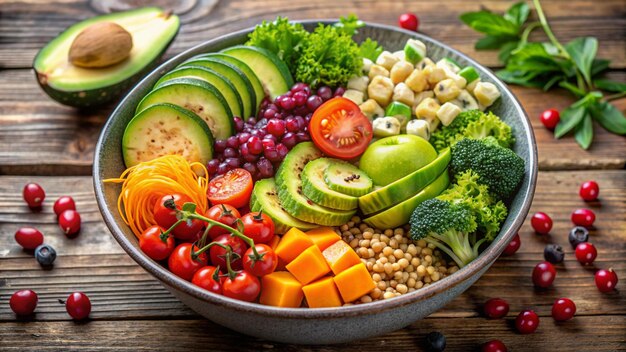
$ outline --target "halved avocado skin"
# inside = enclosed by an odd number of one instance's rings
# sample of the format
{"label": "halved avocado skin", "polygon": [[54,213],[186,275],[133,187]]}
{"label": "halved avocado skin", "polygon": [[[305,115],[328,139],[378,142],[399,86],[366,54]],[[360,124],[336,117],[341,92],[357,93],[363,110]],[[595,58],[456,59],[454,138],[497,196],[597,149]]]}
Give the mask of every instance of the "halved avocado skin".
{"label": "halved avocado skin", "polygon": [[[38,52],[33,61],[33,67],[37,81],[46,94],[53,99],[62,104],[79,108],[84,108],[100,106],[104,105],[116,99],[124,93],[138,81],[156,67],[163,55],[175,39],[180,29],[180,22],[175,14],[170,15],[177,19],[176,24],[176,29],[167,42],[154,58],[154,59],[148,62],[137,72],[115,84],[97,88],[75,91],[71,91],[55,88],[49,85],[45,74],[37,70],[37,62],[41,55],[45,55],[45,50],[48,46],[53,44],[54,40],[49,43]],[[114,19],[118,13],[112,13],[91,18],[84,21],[93,21],[93,23]],[[61,37],[75,26],[83,22],[81,21],[67,28],[55,38]],[[123,13],[146,10],[146,8],[141,8],[133,10],[122,12]],[[161,12],[166,13],[164,10],[160,9]]]}

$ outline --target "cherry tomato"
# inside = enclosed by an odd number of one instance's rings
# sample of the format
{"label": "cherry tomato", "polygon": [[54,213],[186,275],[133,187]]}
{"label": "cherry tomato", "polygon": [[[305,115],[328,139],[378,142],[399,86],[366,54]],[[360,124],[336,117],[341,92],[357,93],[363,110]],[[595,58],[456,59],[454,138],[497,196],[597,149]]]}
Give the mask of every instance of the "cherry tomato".
{"label": "cherry tomato", "polygon": [[226,277],[223,284],[223,294],[228,297],[244,301],[251,302],[255,301],[261,291],[260,283],[257,277],[244,270],[237,273],[234,278]]}
{"label": "cherry tomato", "polygon": [[66,236],[70,237],[78,234],[80,230],[81,226],[81,219],[80,215],[77,211],[73,210],[67,210],[59,215],[58,219],[58,223],[59,227],[63,230]]}
{"label": "cherry tomato", "polygon": [[25,249],[31,249],[31,250],[36,248],[43,243],[44,238],[42,233],[38,230],[34,228],[30,227],[22,227],[17,230],[15,234],[15,239],[17,243],[21,245]]}
{"label": "cherry tomato", "polygon": [[[246,243],[242,239],[228,234],[217,237],[214,241],[223,245],[231,247],[233,252],[240,257],[236,259],[231,259],[231,268],[234,270],[241,270],[243,267],[242,259],[247,248]],[[215,266],[219,266],[222,272],[227,272],[226,257],[227,250],[219,246],[214,246],[210,248],[210,255],[211,263]]]}
{"label": "cherry tomato", "polygon": [[153,212],[154,218],[157,224],[163,228],[168,229],[178,220],[176,216],[176,211],[165,207],[164,203],[168,200],[173,198],[175,205],[180,210],[185,203],[192,202],[191,198],[186,195],[176,194],[172,194],[163,196],[154,206]]}
{"label": "cherry tomato", "polygon": [[23,198],[30,208],[40,208],[45,198],[45,192],[43,188],[39,184],[33,183],[29,183],[24,186],[23,191]]}
{"label": "cherry tomato", "polygon": [[405,13],[401,15],[400,14],[398,21],[400,27],[409,30],[414,31],[418,31],[419,21],[416,15],[412,13]]}
{"label": "cherry tomato", "polygon": [[555,128],[560,120],[560,115],[558,111],[558,110],[553,109],[550,109],[543,111],[541,115],[540,114],[540,119],[542,123],[547,129],[552,130]]}
{"label": "cherry tomato", "polygon": [[318,108],[314,113],[310,121],[309,128],[313,142],[319,148],[327,155],[342,159],[352,159],[362,154],[369,144],[373,136],[372,127],[371,123],[356,104],[347,98],[337,97],[327,101]]}
{"label": "cherry tomato", "polygon": [[209,183],[207,193],[208,198],[212,204],[228,204],[236,208],[242,207],[249,203],[253,187],[253,180],[251,174],[247,170],[240,168],[236,168],[214,178]]}
{"label": "cherry tomato", "polygon": [[261,212],[256,213],[249,213],[244,215],[241,219],[243,223],[244,227],[243,233],[248,237],[252,238],[255,243],[268,243],[272,238],[274,234],[275,228],[274,224],[271,218]]}
{"label": "cherry tomato", "polygon": [[[207,210],[206,217],[224,224],[231,227],[236,228],[236,220],[241,216],[238,210],[232,206],[227,204],[219,204],[215,205]],[[224,234],[229,234],[229,231],[217,226],[212,226],[208,233],[212,240]]]}
{"label": "cherry tomato", "polygon": [[219,269],[215,267],[211,266],[205,266],[198,270],[194,275],[191,282],[196,285],[211,292],[222,294],[222,280],[219,275],[220,275]]}
{"label": "cherry tomato", "polygon": [[139,245],[142,251],[152,259],[158,261],[166,259],[171,254],[175,247],[175,239],[170,235],[161,236],[166,230],[157,225],[154,225],[145,230],[139,237]]}
{"label": "cherry tomato", "polygon": [[66,210],[76,210],[75,202],[74,201],[72,197],[68,196],[62,196],[56,200],[53,206],[53,209],[56,215],[58,216]]}
{"label": "cherry tomato", "polygon": [[257,251],[262,257],[261,259],[255,262],[251,259],[255,257],[252,248],[250,248],[245,252],[243,259],[243,264],[244,270],[254,275],[259,277],[267,275],[275,271],[277,266],[278,262],[277,256],[273,249],[268,246],[264,244],[254,244]]}
{"label": "cherry tomato", "polygon": [[76,320],[80,320],[84,319],[88,317],[91,311],[91,304],[90,300],[87,295],[81,292],[75,292],[71,293],[65,303],[66,310],[71,317]]}
{"label": "cherry tomato", "polygon": [[203,252],[193,259],[192,254],[192,249],[197,252],[198,247],[190,243],[182,243],[176,247],[168,259],[168,267],[174,274],[188,281],[190,281],[195,273],[202,267],[207,265],[207,258],[206,253]]}
{"label": "cherry tomato", "polygon": [[17,315],[23,315],[21,316],[29,315],[33,313],[37,305],[38,301],[38,296],[34,291],[30,290],[22,290],[14,292],[11,297],[9,302],[11,310]]}

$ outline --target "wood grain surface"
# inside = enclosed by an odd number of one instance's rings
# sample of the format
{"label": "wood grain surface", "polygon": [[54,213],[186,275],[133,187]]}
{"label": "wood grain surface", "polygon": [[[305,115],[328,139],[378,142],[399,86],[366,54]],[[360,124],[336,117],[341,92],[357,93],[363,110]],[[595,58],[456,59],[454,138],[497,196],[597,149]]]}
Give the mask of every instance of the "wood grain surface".
{"label": "wood grain surface", "polygon": [[[99,14],[149,4],[170,8],[180,15],[183,25],[165,59],[206,40],[282,15],[291,19],[334,18],[353,12],[366,21],[395,24],[398,14],[409,11],[419,14],[421,32],[449,44],[495,70],[501,66],[495,53],[473,50],[473,44],[480,36],[458,21],[460,13],[486,8],[502,12],[515,1],[486,0],[478,1],[453,0],[439,1],[356,0],[352,1],[306,0],[179,0],[175,1],[117,0],[0,0],[0,351],[131,351],[266,350],[307,351],[422,350],[424,334],[437,329],[448,337],[448,351],[475,351],[482,342],[495,338],[505,341],[510,351],[626,351],[626,139],[597,128],[592,149],[582,151],[570,136],[558,141],[539,123],[538,114],[547,108],[563,109],[573,101],[568,93],[557,90],[548,92],[511,86],[531,119],[538,143],[540,174],[531,213],[541,210],[551,215],[555,224],[550,236],[536,236],[527,221],[521,230],[522,247],[514,256],[500,258],[476,284],[440,311],[408,327],[383,336],[342,345],[309,347],[279,344],[244,336],[201,318],[175,298],[125,254],[105,227],[95,201],[90,175],[96,139],[112,107],[80,112],[50,100],[38,86],[30,67],[37,51],[58,33],[75,21]],[[600,40],[599,56],[613,60],[607,78],[626,83],[626,0],[543,0],[543,6],[556,35],[564,42],[580,36],[595,36]],[[593,267],[583,267],[577,262],[567,241],[572,210],[587,206],[597,213],[596,227],[591,231],[591,239],[600,253]],[[36,226],[59,254],[53,270],[42,270],[32,256],[14,243],[14,231],[21,226]],[[565,249],[566,261],[559,266],[554,288],[537,291],[529,280],[533,266],[543,258],[543,249],[546,243],[558,243]],[[61,195],[72,195],[83,218],[83,229],[76,239],[67,239],[58,227],[50,204]],[[71,321],[58,301],[77,289],[89,294],[94,304],[90,322],[77,324]],[[36,315],[29,320],[16,319],[6,303],[14,291],[27,288],[37,290],[40,299]],[[47,204],[40,213],[33,213],[22,203],[21,188],[28,181],[39,182],[47,191]],[[518,311],[532,307],[541,317],[540,328],[530,337],[513,332],[512,323]],[[622,276],[616,293],[600,294],[593,283],[594,269],[612,267]],[[555,323],[550,316],[551,303],[558,297],[569,297],[577,303],[577,318],[565,323]],[[487,320],[480,315],[480,305],[496,295],[509,301],[512,310],[504,320]],[[600,202],[583,203],[576,193],[580,182],[593,178],[602,186]],[[621,110],[626,110],[626,98],[616,103]]]}

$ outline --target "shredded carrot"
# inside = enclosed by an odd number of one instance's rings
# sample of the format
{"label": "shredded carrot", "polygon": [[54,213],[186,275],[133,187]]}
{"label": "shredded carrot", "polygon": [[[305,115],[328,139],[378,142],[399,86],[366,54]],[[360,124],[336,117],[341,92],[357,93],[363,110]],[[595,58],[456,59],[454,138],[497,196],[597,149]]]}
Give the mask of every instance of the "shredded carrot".
{"label": "shredded carrot", "polygon": [[204,175],[208,175],[205,166],[198,162],[190,163],[182,156],[174,155],[166,155],[152,160],[140,163],[127,169],[117,178],[104,180],[105,183],[122,183],[122,188],[118,200],[118,210],[125,223],[129,225],[134,234],[138,237],[144,230],[156,224],[153,214],[154,206],[163,196],[176,193],[189,196],[197,207],[198,212],[204,213],[208,207],[207,193],[208,181]]}

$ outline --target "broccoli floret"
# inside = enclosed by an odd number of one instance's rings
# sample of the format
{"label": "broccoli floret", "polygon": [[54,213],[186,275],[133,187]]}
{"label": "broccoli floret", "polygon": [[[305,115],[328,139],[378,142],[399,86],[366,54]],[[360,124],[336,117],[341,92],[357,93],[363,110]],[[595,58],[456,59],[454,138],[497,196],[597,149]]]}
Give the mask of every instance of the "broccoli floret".
{"label": "broccoli floret", "polygon": [[481,139],[490,136],[494,137],[502,147],[510,148],[515,141],[510,127],[491,112],[485,113],[478,110],[469,110],[461,113],[456,117],[450,125],[442,127],[433,133],[430,140],[434,147],[439,151],[454,144],[464,138],[468,138]]}
{"label": "broccoli floret", "polygon": [[488,186],[490,192],[496,196],[499,200],[506,200],[511,197],[522,179],[524,175],[524,160],[511,150],[498,145],[494,138],[490,137],[483,139],[472,139],[466,138],[459,141],[451,147],[451,161],[449,167],[452,175],[457,175],[467,170],[471,170],[479,175],[479,183]]}
{"label": "broccoli floret", "polygon": [[478,256],[478,250],[484,239],[475,242],[475,233],[477,226],[476,220],[470,208],[465,204],[457,204],[435,198],[423,202],[416,208],[412,214],[410,221],[411,228],[410,233],[411,238],[415,240],[423,239],[429,243],[431,243],[447,254],[461,267],[470,262]]}
{"label": "broccoli floret", "polygon": [[476,218],[478,232],[482,234],[487,241],[492,242],[499,232],[501,223],[505,220],[508,211],[503,202],[495,199],[491,194],[487,186],[479,183],[480,176],[471,170],[468,170],[456,176],[456,183],[436,198],[456,204],[464,204],[468,206]]}

